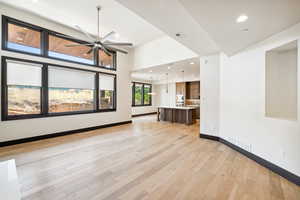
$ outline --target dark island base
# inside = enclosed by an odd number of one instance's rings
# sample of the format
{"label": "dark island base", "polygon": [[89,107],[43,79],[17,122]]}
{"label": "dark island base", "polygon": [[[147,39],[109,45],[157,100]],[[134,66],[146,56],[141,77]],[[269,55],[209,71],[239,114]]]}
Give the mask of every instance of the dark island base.
{"label": "dark island base", "polygon": [[157,120],[160,121],[160,120],[164,121],[168,121],[174,123],[183,123],[187,125],[190,125],[195,123],[196,121],[196,109],[185,109],[167,108],[158,108],[157,116]]}

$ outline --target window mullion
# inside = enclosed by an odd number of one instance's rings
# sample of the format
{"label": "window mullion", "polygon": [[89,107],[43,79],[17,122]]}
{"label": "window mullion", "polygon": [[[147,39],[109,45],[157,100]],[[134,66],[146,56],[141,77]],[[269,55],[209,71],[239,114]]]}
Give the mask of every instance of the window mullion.
{"label": "window mullion", "polygon": [[142,84],[142,100],[141,98],[142,102],[142,106],[144,106],[144,84]]}
{"label": "window mullion", "polygon": [[100,99],[100,95],[99,80],[99,73],[96,73],[95,78],[95,96],[94,101],[96,101],[95,104],[95,110],[98,111],[100,110],[99,105],[100,101],[99,103]]}
{"label": "window mullion", "polygon": [[49,41],[49,35],[48,31],[44,30],[42,31],[41,46],[41,50],[42,56],[47,57],[48,57]]}
{"label": "window mullion", "polygon": [[116,109],[117,101],[117,95],[116,97],[117,93],[116,94],[117,90],[117,79],[115,74],[114,80],[114,84],[113,99],[113,109]]}
{"label": "window mullion", "polygon": [[94,54],[94,62],[95,66],[99,66],[99,58],[100,60],[99,55],[99,48],[97,48],[99,47],[95,48],[93,52]]}
{"label": "window mullion", "polygon": [[133,100],[133,105],[136,106],[135,101],[136,95],[135,97],[136,89],[136,85],[134,81],[133,86],[133,97],[132,102]]}
{"label": "window mullion", "polygon": [[7,118],[8,114],[8,103],[7,86],[7,66],[6,61],[3,56],[2,59],[2,73],[1,71],[2,77],[2,82],[1,86],[2,92],[1,99],[2,113],[1,111],[2,116],[2,120]]}
{"label": "window mullion", "polygon": [[46,64],[43,65],[42,74],[42,83],[41,100],[41,111],[42,115],[47,115],[49,111],[49,101],[48,94],[49,90],[48,87],[48,65]]}

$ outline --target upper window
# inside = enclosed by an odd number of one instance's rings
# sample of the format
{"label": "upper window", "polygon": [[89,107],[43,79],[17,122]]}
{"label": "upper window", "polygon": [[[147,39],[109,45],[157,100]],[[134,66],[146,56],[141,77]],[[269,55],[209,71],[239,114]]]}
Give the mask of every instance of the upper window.
{"label": "upper window", "polygon": [[115,68],[114,58],[114,54],[112,51],[111,55],[106,54],[103,50],[99,50],[98,57],[99,57],[99,61],[98,65],[101,66],[105,67],[106,68]]}
{"label": "upper window", "polygon": [[10,60],[6,60],[7,72],[7,115],[10,116],[22,115],[26,115],[41,114],[41,91],[42,83],[41,79],[42,75],[42,65],[38,65],[30,63],[25,62],[21,62]]}
{"label": "upper window", "polygon": [[41,54],[41,32],[21,25],[17,25],[12,23],[8,23],[7,26],[8,31],[7,32],[8,37],[7,40],[7,48],[19,51],[31,53],[36,54]]}
{"label": "upper window", "polygon": [[95,82],[95,73],[82,71],[78,70],[72,70],[49,66],[48,72],[49,76],[48,80],[49,92],[49,113],[70,112],[79,111],[94,110],[94,104]]}
{"label": "upper window", "polygon": [[111,70],[116,70],[116,62],[117,56],[116,52],[109,50],[109,55],[104,52],[98,48],[93,48],[93,44],[88,44],[91,42],[87,42],[80,40],[37,26],[24,22],[3,15],[2,20],[3,25],[2,44],[3,49],[20,53],[24,53],[41,56],[47,58],[55,59],[70,62],[80,63],[82,64],[100,67]]}
{"label": "upper window", "polygon": [[80,43],[72,41],[68,39],[66,39],[52,35],[49,35],[49,48],[48,55],[51,57],[78,62],[83,63],[90,64],[94,64],[94,60],[93,51],[92,47],[84,45],[81,45]]}
{"label": "upper window", "polygon": [[115,107],[115,101],[114,103],[115,95],[115,76],[113,75],[100,74],[99,77],[99,90],[100,88],[99,95],[100,95],[99,100],[99,109],[114,109]]}
{"label": "upper window", "polygon": [[133,95],[132,93],[133,101],[133,106],[150,106],[152,104],[151,99],[151,94],[152,86],[150,84],[138,83],[134,82],[132,86],[134,88],[132,89]]}

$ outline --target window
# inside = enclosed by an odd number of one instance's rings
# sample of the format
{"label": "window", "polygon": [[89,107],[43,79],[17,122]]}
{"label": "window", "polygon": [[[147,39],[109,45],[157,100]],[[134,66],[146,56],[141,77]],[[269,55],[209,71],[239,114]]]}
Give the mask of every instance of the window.
{"label": "window", "polygon": [[112,70],[116,70],[116,63],[117,55],[115,51],[110,51],[110,56],[98,48],[94,48],[88,42],[80,40],[34,25],[15,19],[6,16],[2,16],[2,25],[3,29],[2,40],[2,49],[15,52],[36,55],[41,57],[48,58],[70,62],[83,64]]}
{"label": "window", "polygon": [[8,31],[7,33],[8,37],[7,42],[7,48],[19,51],[35,54],[41,54],[41,32],[24,26],[18,25],[12,23],[8,23],[7,26]]}
{"label": "window", "polygon": [[79,111],[94,110],[95,78],[95,73],[76,70],[66,69],[61,69],[63,68],[49,66],[48,72],[49,76],[49,113],[70,112]]}
{"label": "window", "polygon": [[99,55],[99,61],[98,65],[101,66],[102,66],[106,68],[115,68],[115,64],[114,62],[115,58],[114,60],[115,55],[112,51],[110,56],[106,54],[103,50],[99,50],[98,57]]}
{"label": "window", "polygon": [[41,82],[42,72],[42,65],[36,65],[31,63],[12,61],[14,60],[6,60],[7,72],[7,116],[29,115],[40,114],[41,112],[41,88],[42,80]]}
{"label": "window", "polygon": [[133,106],[151,106],[152,102],[151,101],[151,94],[152,88],[151,84],[138,83],[134,82],[132,86],[133,87],[132,92],[133,90],[132,98],[133,96]]}
{"label": "window", "polygon": [[9,120],[56,116],[89,113],[116,111],[116,75],[87,70],[32,61],[2,56],[2,62],[1,70],[2,78],[1,93],[2,97],[1,112],[2,115],[1,120]]}
{"label": "window", "polygon": [[49,35],[49,50],[48,55],[51,57],[59,58],[60,59],[73,61],[83,63],[90,64],[94,64],[93,54],[93,50],[92,47],[83,45],[77,46],[68,47],[68,45],[79,45],[80,43],[52,35]]}
{"label": "window", "polygon": [[115,107],[114,98],[115,100],[115,76],[110,75],[100,74],[99,77],[99,90],[100,88],[99,96],[100,94],[99,101],[99,109],[114,109]]}

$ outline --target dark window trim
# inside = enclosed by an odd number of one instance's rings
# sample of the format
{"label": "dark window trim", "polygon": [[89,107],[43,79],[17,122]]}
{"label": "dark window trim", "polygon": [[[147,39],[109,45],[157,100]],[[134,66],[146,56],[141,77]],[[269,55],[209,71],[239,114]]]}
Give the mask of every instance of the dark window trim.
{"label": "dark window trim", "polygon": [[[108,70],[116,71],[117,69],[117,53],[113,51],[110,52],[113,54],[113,68],[109,68],[102,66],[99,65],[99,58],[98,54],[99,49],[97,47],[94,51],[94,55],[96,55],[93,60],[95,64],[91,64],[74,61],[58,58],[52,57],[48,55],[49,37],[49,35],[53,35],[64,39],[79,43],[86,43],[88,42],[78,39],[73,39],[65,37],[63,37],[63,35],[67,36],[69,35],[62,34],[45,28],[28,23],[21,21],[17,19],[2,15],[2,50],[25,54],[35,56],[47,58],[66,62],[79,64],[84,65],[91,66]],[[41,32],[41,54],[38,54],[11,49],[7,47],[8,33],[8,23],[11,23],[16,25],[25,27]]]}
{"label": "dark window trim", "polygon": [[[135,107],[139,107],[152,106],[152,97],[150,94],[150,102],[149,104],[145,104],[144,101],[144,86],[146,85],[150,86],[150,92],[152,92],[152,84],[140,82],[132,82],[132,106]],[[141,84],[142,86],[142,97],[141,104],[137,105],[135,103],[135,84]]]}
{"label": "dark window trim", "polygon": [[[99,113],[106,112],[113,112],[117,110],[117,89],[116,91],[117,85],[117,79],[116,74],[85,69],[83,69],[55,64],[24,59],[17,58],[13,57],[1,56],[2,69],[1,73],[2,78],[1,93],[1,100],[2,104],[1,119],[3,121],[13,120],[26,119],[38,118],[51,117],[83,114]],[[64,68],[81,71],[91,72],[95,73],[95,89],[95,94],[99,93],[99,84],[96,84],[98,80],[96,77],[99,77],[100,74],[110,75],[114,77],[114,98],[113,96],[114,108],[112,109],[99,109],[99,106],[94,108],[94,110],[76,111],[71,112],[49,113],[48,110],[48,66],[52,66],[57,67]],[[13,60],[17,61],[43,65],[42,70],[42,75],[41,73],[42,78],[41,105],[41,114],[36,114],[18,115],[8,116],[8,106],[7,83],[7,64],[6,60]],[[94,99],[95,106],[99,100],[99,94]]]}

